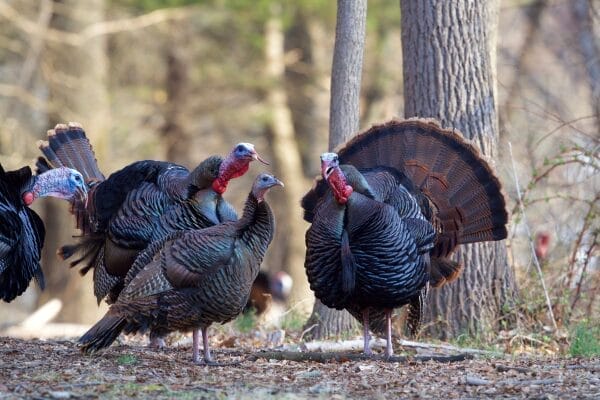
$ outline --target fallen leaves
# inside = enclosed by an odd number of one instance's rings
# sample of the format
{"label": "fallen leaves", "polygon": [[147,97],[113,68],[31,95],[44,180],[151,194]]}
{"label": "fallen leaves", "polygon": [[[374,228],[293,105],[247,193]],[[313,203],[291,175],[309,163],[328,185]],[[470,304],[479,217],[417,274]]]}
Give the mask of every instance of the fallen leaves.
{"label": "fallen leaves", "polygon": [[414,356],[409,356],[410,363],[391,363],[378,360],[345,360],[341,362],[321,362],[280,360],[257,358],[252,362],[250,356],[260,351],[251,340],[249,345],[241,339],[234,348],[216,346],[228,346],[227,338],[215,338],[214,358],[219,362],[240,361],[239,365],[220,367],[197,366],[191,362],[190,345],[157,350],[149,349],[134,342],[113,346],[101,353],[91,356],[83,356],[72,341],[47,341],[0,338],[0,398],[126,398],[226,397],[289,398],[317,397],[338,399],[359,397],[372,398],[376,397],[395,398],[419,397],[430,398],[466,398],[481,397],[600,398],[600,360],[546,357],[487,358],[444,363],[432,361],[414,361]]}

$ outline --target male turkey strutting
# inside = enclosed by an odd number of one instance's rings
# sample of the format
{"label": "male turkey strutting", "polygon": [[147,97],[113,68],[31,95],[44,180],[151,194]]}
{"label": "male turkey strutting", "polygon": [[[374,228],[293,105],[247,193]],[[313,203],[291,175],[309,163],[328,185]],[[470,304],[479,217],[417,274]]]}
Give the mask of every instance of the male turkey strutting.
{"label": "male turkey strutting", "polygon": [[258,160],[268,165],[258,154],[251,143],[238,143],[227,157],[212,156],[203,161],[191,172],[184,167],[170,162],[147,160],[135,162],[112,174],[106,180],[99,169],[92,147],[81,126],[75,122],[67,125],[61,123],[48,132],[48,141],[38,144],[45,157],[38,160],[38,170],[61,166],[68,166],[80,170],[90,188],[88,203],[74,202],[73,207],[78,227],[82,232],[82,240],[76,245],[63,246],[59,251],[59,255],[68,260],[78,253],[80,257],[71,262],[72,267],[83,263],[82,275],[93,268],[94,278],[94,293],[99,303],[105,296],[110,304],[116,301],[123,286],[125,278],[135,259],[150,243],[178,230],[205,228],[219,223],[238,219],[234,208],[222,198],[229,181],[246,173],[252,160]]}
{"label": "male turkey strutting", "polygon": [[39,288],[44,289],[44,276],[39,262],[45,237],[45,227],[39,216],[28,207],[38,198],[50,196],[68,200],[76,198],[85,203],[87,189],[82,176],[79,172],[69,168],[58,168],[33,177],[30,167],[26,167],[13,171],[5,171],[0,164],[0,299],[6,302],[10,302],[25,291],[32,278],[36,278]]}
{"label": "male turkey strutting", "polygon": [[274,219],[271,209],[264,199],[266,193],[271,187],[284,184],[269,174],[259,174],[246,201],[243,214],[238,221],[224,223],[200,230],[178,231],[153,244],[139,256],[127,277],[123,291],[104,317],[79,339],[82,352],[94,352],[110,345],[120,333],[136,333],[151,329],[161,335],[174,331],[193,331],[193,361],[199,363],[199,336],[198,329],[202,330],[205,363],[213,362],[209,350],[207,329],[214,322],[226,323],[241,313],[249,298],[251,286],[257,275],[264,255],[274,235]]}
{"label": "male turkey strutting", "polygon": [[386,356],[392,356],[391,331],[391,315],[393,308],[409,304],[408,326],[414,335],[418,329],[428,286],[438,287],[458,277],[463,267],[448,258],[459,244],[505,239],[507,233],[506,226],[508,218],[499,180],[477,150],[457,133],[443,129],[431,120],[414,119],[405,121],[393,121],[374,127],[350,140],[337,153],[324,153],[321,157],[322,177],[302,200],[306,220],[312,224],[306,234],[307,249],[305,267],[311,287],[317,298],[329,307],[347,310],[364,324],[364,352],[371,355],[368,345],[370,326],[379,331],[385,330],[387,338]]}

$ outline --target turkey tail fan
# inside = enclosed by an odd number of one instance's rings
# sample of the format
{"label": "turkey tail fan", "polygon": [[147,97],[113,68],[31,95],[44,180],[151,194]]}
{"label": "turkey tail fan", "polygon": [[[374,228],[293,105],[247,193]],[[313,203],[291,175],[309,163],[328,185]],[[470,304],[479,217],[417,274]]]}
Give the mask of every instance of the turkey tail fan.
{"label": "turkey tail fan", "polygon": [[110,310],[109,310],[106,315],[86,332],[79,340],[80,350],[84,353],[93,353],[109,346],[113,343],[125,327],[127,322],[125,318],[119,315],[112,314]]}
{"label": "turkey tail fan", "polygon": [[431,257],[430,285],[435,288],[439,287],[456,279],[461,273],[463,269],[462,265],[454,261],[447,258]]}
{"label": "turkey tail fan", "polygon": [[83,175],[86,182],[104,180],[104,176],[100,171],[91,145],[81,125],[77,123],[71,122],[68,124],[57,124],[54,129],[48,131],[48,141],[39,143],[39,147],[48,160],[50,164],[55,167],[64,166],[78,170]]}
{"label": "turkey tail fan", "polygon": [[448,256],[458,244],[505,239],[507,235],[506,227],[508,216],[500,182],[485,159],[479,154],[478,150],[458,133],[441,128],[435,121],[426,119],[410,119],[403,121],[393,120],[381,125],[377,125],[353,138],[338,151],[340,162],[350,164],[359,169],[371,168],[381,166],[395,169],[410,179],[432,203],[437,212],[435,223],[440,229],[435,246],[430,255],[436,257]]}
{"label": "turkey tail fan", "polygon": [[50,170],[54,168],[53,167],[44,157],[38,157],[36,161],[36,168],[35,172],[38,176],[39,175]]}

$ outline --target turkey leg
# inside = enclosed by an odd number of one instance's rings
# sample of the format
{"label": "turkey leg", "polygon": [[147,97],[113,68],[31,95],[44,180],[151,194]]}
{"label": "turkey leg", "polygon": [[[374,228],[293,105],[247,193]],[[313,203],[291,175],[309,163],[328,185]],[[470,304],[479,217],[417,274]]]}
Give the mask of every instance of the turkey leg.
{"label": "turkey leg", "polygon": [[370,347],[370,343],[369,322],[369,311],[370,310],[366,309],[362,311],[363,322],[363,326],[364,348],[364,354],[370,356],[372,355],[372,351]]}
{"label": "turkey leg", "polygon": [[393,310],[391,309],[387,309],[385,310],[386,322],[386,341],[387,341],[386,345],[385,356],[386,358],[390,358],[393,354],[392,341],[392,314]]}

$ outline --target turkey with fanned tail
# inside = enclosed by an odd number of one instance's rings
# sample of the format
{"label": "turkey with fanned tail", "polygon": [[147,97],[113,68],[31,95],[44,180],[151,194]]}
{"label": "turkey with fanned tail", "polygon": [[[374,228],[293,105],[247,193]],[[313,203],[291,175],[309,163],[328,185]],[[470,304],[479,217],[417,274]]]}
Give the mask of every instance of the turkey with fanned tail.
{"label": "turkey with fanned tail", "polygon": [[26,167],[13,171],[5,171],[0,164],[0,299],[9,303],[26,290],[32,278],[36,278],[39,288],[44,289],[44,277],[40,264],[41,250],[43,246],[45,237],[45,227],[39,216],[29,207],[37,198],[49,196],[69,200],[76,198],[85,203],[87,191],[82,175],[78,171],[68,168],[59,168],[37,175],[33,175],[30,168]]}
{"label": "turkey with fanned tail", "polygon": [[479,155],[477,150],[457,133],[441,128],[431,120],[414,119],[377,125],[349,141],[336,153],[324,153],[321,157],[322,177],[303,198],[304,218],[312,224],[306,235],[307,249],[305,267],[311,287],[318,299],[329,307],[347,310],[364,324],[364,351],[369,355],[369,330],[387,334],[386,356],[392,356],[391,331],[391,316],[393,308],[408,305],[408,327],[414,335],[418,330],[428,286],[438,287],[458,277],[462,267],[448,257],[459,244],[505,239],[507,233],[506,226],[508,218],[500,183],[487,162]]}
{"label": "turkey with fanned tail", "polygon": [[201,230],[175,232],[160,241],[154,242],[138,258],[127,276],[122,293],[103,318],[78,340],[83,352],[94,352],[110,345],[120,333],[135,333],[151,329],[161,335],[174,331],[193,331],[193,361],[199,363],[199,328],[202,332],[204,348],[204,362],[209,363],[213,361],[209,349],[207,329],[212,323],[229,321],[241,313],[248,301],[251,286],[259,271],[260,265],[274,234],[274,220],[272,212],[264,197],[269,188],[284,184],[269,174],[261,174],[256,179],[245,203],[243,214],[238,221],[224,223]]}
{"label": "turkey with fanned tail", "polygon": [[82,127],[76,123],[58,125],[48,132],[48,141],[39,143],[39,147],[46,158],[39,158],[37,165],[40,171],[62,166],[72,167],[81,171],[89,188],[89,200],[86,204],[77,200],[71,205],[78,227],[83,234],[79,244],[62,246],[58,253],[64,259],[74,259],[71,263],[72,267],[82,264],[82,275],[93,269],[94,293],[99,303],[105,297],[109,303],[114,303],[123,287],[125,278],[137,256],[152,242],[160,239],[177,230],[198,229],[237,219],[237,215],[233,207],[221,197],[230,180],[243,175],[248,171],[250,162],[257,160],[267,164],[258,154],[251,143],[238,143],[226,157],[212,156],[204,160],[191,172],[184,167],[170,162],[147,160],[135,162],[113,173],[107,179],[100,171],[92,147]]}

